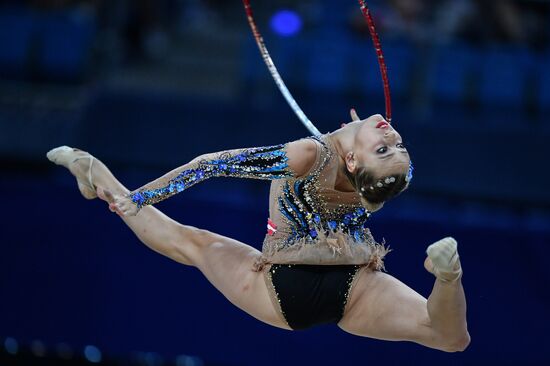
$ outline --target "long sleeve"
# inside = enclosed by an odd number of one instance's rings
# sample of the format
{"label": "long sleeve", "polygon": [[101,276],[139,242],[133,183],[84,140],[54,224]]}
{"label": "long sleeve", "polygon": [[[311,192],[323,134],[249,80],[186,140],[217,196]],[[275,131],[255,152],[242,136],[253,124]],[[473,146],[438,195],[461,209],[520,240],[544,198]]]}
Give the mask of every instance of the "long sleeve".
{"label": "long sleeve", "polygon": [[146,205],[152,205],[183,191],[188,188],[211,177],[233,177],[263,179],[269,180],[285,178],[293,176],[293,172],[289,165],[286,150],[287,145],[277,145],[273,146],[232,150],[200,156],[189,163],[178,168],[129,194],[130,199],[140,208]]}

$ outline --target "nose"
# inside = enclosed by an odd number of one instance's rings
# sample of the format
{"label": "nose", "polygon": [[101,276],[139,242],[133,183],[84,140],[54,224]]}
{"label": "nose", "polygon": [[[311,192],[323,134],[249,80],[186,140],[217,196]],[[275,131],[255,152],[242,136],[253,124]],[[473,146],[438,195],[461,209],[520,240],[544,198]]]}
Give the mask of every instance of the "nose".
{"label": "nose", "polygon": [[384,133],[384,138],[385,138],[387,142],[391,144],[396,142],[397,138],[397,133],[392,129]]}

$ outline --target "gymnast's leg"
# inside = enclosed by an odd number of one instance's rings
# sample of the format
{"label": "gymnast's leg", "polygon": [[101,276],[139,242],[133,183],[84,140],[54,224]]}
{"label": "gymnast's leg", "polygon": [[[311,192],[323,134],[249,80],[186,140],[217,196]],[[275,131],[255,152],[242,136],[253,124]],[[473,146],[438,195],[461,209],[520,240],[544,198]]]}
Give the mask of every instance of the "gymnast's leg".
{"label": "gymnast's leg", "polygon": [[[360,274],[344,315],[339,325],[343,330],[356,335],[386,340],[403,341],[412,341],[433,348],[449,352],[462,351],[467,347],[470,341],[466,320],[466,302],[461,280],[461,272],[447,273],[442,275],[438,272],[432,292],[427,300],[416,292],[395,278],[385,273],[364,269]],[[429,259],[424,263],[427,270],[434,273],[433,265]],[[457,262],[455,269],[460,269],[460,263]]]}
{"label": "gymnast's leg", "polygon": [[[167,216],[152,206],[145,206],[136,217],[120,217],[143,243],[153,250],[180,263],[197,267],[216,288],[232,303],[252,316],[264,322],[277,327],[289,329],[271,302],[263,273],[251,271],[253,264],[261,254],[258,250],[235,240],[211,232],[180,224]],[[91,181],[101,199],[111,201],[110,194],[121,195],[130,192],[114,176],[104,164],[97,159],[88,159],[88,154],[78,150],[67,153],[72,154],[70,158],[63,159],[47,156],[53,161],[68,168],[79,181],[81,187],[86,180],[89,172],[91,175]],[[88,169],[93,160],[92,169]]]}

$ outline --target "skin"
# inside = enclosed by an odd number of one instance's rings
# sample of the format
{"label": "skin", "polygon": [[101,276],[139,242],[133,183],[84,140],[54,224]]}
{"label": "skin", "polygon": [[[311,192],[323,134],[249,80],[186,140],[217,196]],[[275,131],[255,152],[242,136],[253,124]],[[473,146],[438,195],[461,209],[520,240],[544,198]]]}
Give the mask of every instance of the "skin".
{"label": "skin", "polygon": [[[354,122],[344,125],[344,127],[330,134],[330,136],[335,144],[338,154],[343,161],[340,165],[345,164],[345,169],[354,174],[359,167],[368,167],[375,172],[376,176],[383,177],[395,174],[405,174],[408,170],[410,159],[400,134],[389,124],[377,127],[380,122],[386,122],[384,118],[378,114],[363,120],[359,118],[353,109],[351,115]],[[352,187],[342,169],[338,180],[344,186]]]}
{"label": "skin", "polygon": [[[257,319],[274,326],[285,329],[289,328],[271,302],[263,272],[252,272],[253,263],[262,255],[258,250],[241,242],[204,230],[178,223],[151,206],[144,206],[136,216],[125,196],[130,191],[120,183],[103,163],[96,159],[91,170],[93,182],[86,182],[90,161],[86,152],[74,151],[75,157],[83,157],[69,164],[70,172],[77,177],[81,191],[89,196],[89,186],[94,186],[99,198],[107,202],[111,211],[116,212],[141,241],[153,250],[183,264],[197,267],[214,286],[233,304]],[[388,340],[411,341],[436,349],[451,352],[464,350],[470,342],[466,321],[466,303],[460,277],[454,281],[445,281],[437,277],[431,294],[427,300],[395,278],[387,274],[362,268],[359,273],[343,316],[338,326],[345,331],[360,336]],[[389,149],[382,154],[395,153],[383,169],[402,171],[408,162],[408,156],[399,145],[400,137],[393,129],[377,130],[375,126],[382,116],[376,115],[361,121],[352,110],[353,121],[331,135],[340,159],[340,168],[352,171],[362,164],[375,162],[380,158],[377,152],[381,143]],[[310,140],[301,140],[288,145],[287,153],[291,167],[297,175],[305,174],[315,159],[315,147]],[[342,190],[353,190],[341,174],[337,174],[334,187]],[[431,264],[428,258],[425,263],[426,270],[432,271]],[[268,265],[262,271],[270,270]]]}
{"label": "skin", "polygon": [[[343,124],[342,128],[329,135],[334,144],[340,159],[335,185],[335,189],[346,192],[355,190],[344,171],[355,173],[359,167],[367,167],[379,178],[395,175],[406,174],[409,168],[410,158],[399,133],[378,114],[361,121],[354,109],[351,112],[352,122],[348,124]],[[371,204],[363,199],[363,203],[371,212],[378,211],[384,204]],[[384,126],[379,126],[379,122],[386,122]]]}

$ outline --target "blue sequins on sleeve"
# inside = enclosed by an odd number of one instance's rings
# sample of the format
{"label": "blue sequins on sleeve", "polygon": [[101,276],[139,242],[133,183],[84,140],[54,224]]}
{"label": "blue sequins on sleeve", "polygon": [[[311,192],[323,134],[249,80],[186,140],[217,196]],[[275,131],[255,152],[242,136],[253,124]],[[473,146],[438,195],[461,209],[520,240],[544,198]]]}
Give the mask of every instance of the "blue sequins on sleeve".
{"label": "blue sequins on sleeve", "polygon": [[188,169],[184,170],[175,177],[169,180],[167,184],[161,187],[153,189],[143,189],[131,193],[130,198],[139,208],[159,202],[192,186],[211,177],[218,177],[222,176],[248,178],[265,179],[279,179],[293,176],[288,164],[288,158],[284,149],[285,145],[275,145],[277,146],[263,147],[240,150],[236,153],[232,152],[225,152],[220,154],[217,158],[209,160],[203,160]]}

